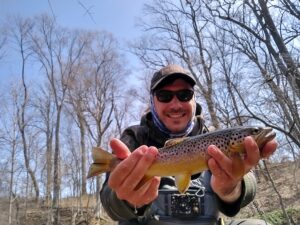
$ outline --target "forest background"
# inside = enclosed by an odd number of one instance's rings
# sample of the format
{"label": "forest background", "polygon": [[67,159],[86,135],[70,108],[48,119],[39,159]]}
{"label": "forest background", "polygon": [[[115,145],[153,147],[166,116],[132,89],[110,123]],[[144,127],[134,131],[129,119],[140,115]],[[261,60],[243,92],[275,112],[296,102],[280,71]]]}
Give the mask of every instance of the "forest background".
{"label": "forest background", "polygon": [[[99,223],[103,213],[98,196],[104,177],[86,180],[87,168],[91,162],[90,151],[93,146],[102,146],[109,149],[108,143],[111,137],[119,137],[123,129],[132,124],[138,123],[149,102],[149,82],[154,71],[169,63],[177,63],[188,69],[196,80],[196,98],[203,108],[203,115],[208,125],[218,129],[235,126],[252,125],[269,126],[276,130],[279,148],[268,162],[272,164],[288,162],[293,181],[290,187],[292,192],[299,197],[299,178],[295,175],[299,172],[300,138],[300,38],[300,3],[296,0],[280,0],[276,1],[258,0],[231,1],[218,0],[214,1],[202,0],[154,0],[145,2],[136,26],[140,33],[137,37],[122,43],[108,30],[64,27],[59,23],[49,0],[50,12],[27,17],[15,15],[10,15],[1,20],[0,29],[1,106],[0,111],[0,197],[8,202],[7,224],[22,224],[23,220],[20,213],[20,205],[25,206],[25,222],[28,203],[33,202],[38,207],[44,207],[47,211],[46,224],[63,224],[61,217],[63,199],[70,197],[78,199],[72,221],[76,224],[76,216],[83,210],[82,198],[87,196],[96,199],[91,211]],[[283,200],[269,172],[267,161],[262,161],[259,169],[272,185],[280,206],[280,210],[284,218],[284,224],[295,224],[299,223],[289,214],[289,207]],[[90,6],[85,2],[75,1],[71,3],[81,7],[88,18],[92,21],[94,17]],[[4,69],[10,57],[14,57],[11,67],[15,68],[13,75]]]}

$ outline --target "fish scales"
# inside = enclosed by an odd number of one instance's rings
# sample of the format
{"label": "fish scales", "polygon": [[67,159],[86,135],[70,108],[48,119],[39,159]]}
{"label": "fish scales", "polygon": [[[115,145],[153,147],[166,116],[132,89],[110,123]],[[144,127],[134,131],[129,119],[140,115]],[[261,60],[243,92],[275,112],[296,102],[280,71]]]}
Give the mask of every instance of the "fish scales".
{"label": "fish scales", "polygon": [[[164,147],[159,149],[159,153],[157,161],[164,162],[176,160],[176,158],[181,161],[183,157],[189,157],[200,154],[203,157],[205,157],[208,146],[214,145],[221,149],[226,155],[229,155],[229,144],[232,140],[230,139],[232,131],[231,129],[227,129],[219,132],[209,133],[189,138],[176,145]],[[237,142],[237,138],[235,137],[232,139]],[[242,138],[241,134],[238,138]]]}

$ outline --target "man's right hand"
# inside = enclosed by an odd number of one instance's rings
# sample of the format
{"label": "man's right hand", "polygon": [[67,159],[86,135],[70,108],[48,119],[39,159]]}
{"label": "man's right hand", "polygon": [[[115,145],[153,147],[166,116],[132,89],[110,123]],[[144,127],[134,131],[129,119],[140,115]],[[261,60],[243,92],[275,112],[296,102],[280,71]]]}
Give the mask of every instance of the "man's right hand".
{"label": "man's right hand", "polygon": [[113,150],[116,157],[122,160],[114,169],[110,174],[108,182],[109,187],[114,190],[118,198],[122,200],[126,200],[130,204],[138,208],[150,203],[156,199],[158,195],[158,190],[160,181],[160,177],[154,177],[141,186],[139,183],[144,177],[147,171],[154,161],[158,152],[157,148],[153,147],[141,146],[131,153],[127,147],[124,143],[117,139],[111,139],[110,145]]}

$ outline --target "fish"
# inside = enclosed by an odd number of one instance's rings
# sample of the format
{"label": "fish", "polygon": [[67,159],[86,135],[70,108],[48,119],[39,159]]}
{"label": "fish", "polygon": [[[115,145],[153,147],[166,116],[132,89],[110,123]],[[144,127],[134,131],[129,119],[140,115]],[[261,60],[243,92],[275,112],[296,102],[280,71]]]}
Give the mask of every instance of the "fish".
{"label": "fish", "polygon": [[[232,158],[233,163],[232,168],[234,175],[241,176],[245,173],[242,159],[245,155],[244,142],[245,137],[252,136],[261,151],[265,144],[276,137],[276,134],[271,127],[245,126],[241,126],[218,130],[190,137],[176,138],[168,140],[163,147],[158,149],[158,153],[153,163],[147,171],[144,177],[138,186],[141,186],[154,176],[158,176],[162,177],[167,176],[174,176],[177,189],[181,193],[185,193],[190,184],[191,176],[202,172],[209,169],[207,163],[210,157],[207,152],[208,146],[213,145],[217,147],[227,156]],[[94,147],[92,150],[92,156],[93,162],[90,167],[87,177],[90,178],[106,172],[110,172],[122,161],[113,154],[99,147]]]}

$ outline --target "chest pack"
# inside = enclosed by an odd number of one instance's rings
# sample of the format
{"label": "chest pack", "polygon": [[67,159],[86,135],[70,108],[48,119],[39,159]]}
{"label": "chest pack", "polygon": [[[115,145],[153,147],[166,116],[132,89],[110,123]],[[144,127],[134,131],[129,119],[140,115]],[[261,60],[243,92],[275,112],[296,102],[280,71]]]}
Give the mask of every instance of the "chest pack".
{"label": "chest pack", "polygon": [[152,203],[151,210],[151,219],[147,221],[147,225],[160,225],[183,224],[187,225],[191,224],[210,225],[216,225],[219,218],[219,213],[215,194],[212,191],[209,184],[211,175],[210,172],[204,172],[197,178],[192,181],[187,193],[183,194],[179,194],[175,187],[168,185],[164,185],[159,191],[159,195],[157,199]]}

